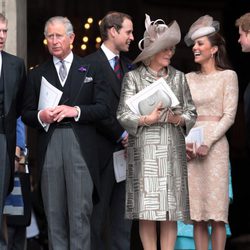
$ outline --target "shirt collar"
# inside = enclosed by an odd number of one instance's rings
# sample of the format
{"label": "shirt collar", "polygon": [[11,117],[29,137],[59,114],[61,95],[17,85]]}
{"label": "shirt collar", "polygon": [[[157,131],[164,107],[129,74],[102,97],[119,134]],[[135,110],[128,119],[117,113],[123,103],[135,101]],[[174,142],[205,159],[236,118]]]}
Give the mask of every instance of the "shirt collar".
{"label": "shirt collar", "polygon": [[104,43],[102,43],[101,48],[106,56],[109,62],[111,60],[116,56],[120,57],[119,56],[119,53],[118,55],[114,54],[107,46],[106,47]]}
{"label": "shirt collar", "polygon": [[[63,60],[64,62],[72,64],[73,60],[73,55],[72,51],[71,51],[68,56],[66,56]],[[61,61],[60,59],[54,56],[53,57],[53,61],[55,65]]]}

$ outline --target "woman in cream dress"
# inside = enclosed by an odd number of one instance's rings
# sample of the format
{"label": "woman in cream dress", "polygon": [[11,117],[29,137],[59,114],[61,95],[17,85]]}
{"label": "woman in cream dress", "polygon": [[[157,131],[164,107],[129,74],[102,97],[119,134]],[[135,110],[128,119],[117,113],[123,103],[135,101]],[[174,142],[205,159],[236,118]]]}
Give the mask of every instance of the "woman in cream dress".
{"label": "woman in cream dress", "polygon": [[[169,65],[175,49],[175,45],[180,41],[180,30],[178,25],[175,21],[169,27],[161,20],[151,21],[147,14],[145,24],[146,28],[143,41],[145,46],[140,55],[136,58],[134,62],[144,62],[135,70],[131,71],[125,75],[119,104],[117,113],[117,117],[122,126],[127,130],[129,134],[127,152],[126,208],[126,218],[131,219],[139,219],[139,231],[144,250],[157,250],[157,244],[156,221],[160,221],[160,241],[162,250],[174,250],[176,235],[176,221],[190,221],[188,193],[186,152],[185,147],[185,136],[194,125],[196,117],[196,112],[184,74]],[[134,95],[153,83],[162,76],[163,82],[170,87],[178,99],[180,103],[169,112],[167,107],[163,107],[164,99],[157,100],[152,112],[144,113],[147,103],[144,103],[140,114],[133,112],[125,102]],[[145,101],[154,101],[149,98]]]}
{"label": "woman in cream dress", "polygon": [[238,82],[236,73],[230,69],[226,56],[225,41],[218,32],[219,28],[219,23],[207,15],[200,18],[191,26],[189,31],[185,38],[185,42],[189,45],[193,44],[194,61],[200,66],[198,72],[192,72],[186,75],[188,83],[197,111],[198,115],[195,127],[203,126],[204,132],[204,143],[195,150],[188,150],[189,159],[188,168],[188,177],[190,197],[190,212],[191,218],[194,222],[194,234],[196,249],[201,250],[208,249],[208,222],[212,227],[212,249],[224,250],[226,241],[226,236],[225,223],[228,223],[228,217],[229,199],[228,190],[229,170],[228,166],[229,158],[229,145],[225,134],[234,122],[237,107],[238,97]]}

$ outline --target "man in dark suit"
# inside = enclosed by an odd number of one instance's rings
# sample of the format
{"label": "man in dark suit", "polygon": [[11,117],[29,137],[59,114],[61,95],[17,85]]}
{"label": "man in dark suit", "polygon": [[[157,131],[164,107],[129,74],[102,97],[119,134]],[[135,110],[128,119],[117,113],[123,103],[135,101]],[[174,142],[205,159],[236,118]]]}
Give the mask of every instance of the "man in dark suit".
{"label": "man in dark suit", "polygon": [[[38,161],[41,167],[41,189],[45,212],[48,224],[48,233],[50,249],[57,250],[90,250],[90,218],[92,211],[92,197],[97,200],[99,171],[98,164],[95,122],[107,117],[109,112],[108,107],[105,103],[107,99],[105,82],[97,78],[93,79],[93,69],[81,58],[72,53],[71,48],[75,36],[71,22],[66,18],[58,16],[49,19],[46,23],[44,32],[51,58],[46,62],[33,70],[29,74],[24,96],[24,106],[22,114],[23,121],[29,126],[37,128],[38,132]],[[41,110],[38,107],[42,77],[55,87],[63,92],[61,99],[56,107],[48,107]]]}
{"label": "man in dark suit", "polygon": [[[248,179],[249,174],[249,170],[247,170],[250,162],[250,84],[249,82],[245,89],[244,94],[244,112],[245,130],[246,156],[246,160],[244,160],[244,164],[246,162],[246,168],[240,168],[240,171],[245,171],[237,174],[241,179],[240,179],[242,183],[248,183],[243,181],[242,180],[242,176],[247,176]],[[238,29],[239,37],[238,42],[241,46],[242,53],[250,53],[250,12],[248,12],[239,17],[236,21],[235,24]],[[247,185],[239,185],[242,189],[239,189],[241,196],[243,198],[239,201],[243,201],[241,206],[238,205],[242,214],[245,216],[241,218],[249,218],[250,214],[249,205],[246,205],[245,202],[248,198],[250,196],[249,189]],[[237,220],[237,224],[241,230],[243,225],[243,228],[249,228],[249,220],[245,220],[244,224],[239,225]],[[242,237],[238,237],[236,240],[240,241]]]}
{"label": "man in dark suit", "polygon": [[[108,101],[110,102],[111,116],[100,123],[98,127],[99,131],[99,145],[101,153],[100,157],[101,161],[101,194],[100,202],[94,207],[91,224],[92,228],[92,250],[102,250],[107,244],[102,243],[104,228],[109,228],[110,239],[107,240],[110,244],[107,250],[126,250],[130,249],[130,241],[131,221],[124,220],[125,202],[125,181],[117,183],[115,179],[113,161],[113,152],[121,150],[126,143],[127,139],[127,134],[116,119],[116,113],[119,102],[120,96],[122,77],[127,72],[132,69],[130,61],[119,52],[128,52],[130,43],[134,40],[133,33],[133,26],[131,17],[126,14],[118,12],[109,12],[102,20],[100,26],[100,32],[103,42],[100,49],[85,58],[89,63],[99,62],[101,71],[96,72],[96,76],[103,74],[105,82],[109,84],[111,91]],[[120,65],[116,66],[115,58],[119,57]],[[107,224],[107,217],[109,217],[109,221]]]}
{"label": "man in dark suit", "polygon": [[3,250],[7,249],[6,240],[6,231],[3,230],[5,224],[3,221],[3,208],[6,195],[12,190],[14,178],[14,164],[16,140],[16,121],[18,116],[20,115],[23,89],[25,83],[26,77],[25,65],[23,60],[17,57],[3,51],[6,41],[8,28],[7,27],[8,22],[4,15],[0,13],[0,153],[0,224],[0,249]]}
{"label": "man in dark suit", "polygon": [[[239,30],[239,37],[238,41],[240,44],[243,52],[249,53],[250,51],[250,12],[246,13],[237,19],[235,25],[237,26]],[[244,108],[246,127],[246,131],[247,139],[246,137],[247,149],[248,150],[247,154],[249,157],[250,147],[250,83],[249,83],[245,90],[244,95]]]}

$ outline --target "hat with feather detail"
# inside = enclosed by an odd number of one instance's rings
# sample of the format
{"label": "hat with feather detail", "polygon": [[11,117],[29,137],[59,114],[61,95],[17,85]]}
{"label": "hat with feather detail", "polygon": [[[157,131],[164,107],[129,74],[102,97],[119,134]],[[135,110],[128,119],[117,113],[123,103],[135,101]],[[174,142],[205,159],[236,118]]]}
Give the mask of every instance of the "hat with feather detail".
{"label": "hat with feather detail", "polygon": [[191,46],[194,42],[195,39],[212,34],[218,32],[220,28],[220,23],[217,21],[212,19],[214,18],[208,15],[204,15],[197,19],[191,26],[188,32],[184,38],[184,40],[187,46]]}
{"label": "hat with feather detail", "polygon": [[150,16],[146,14],[145,22],[145,26],[146,30],[145,30],[143,39],[139,40],[138,46],[141,51],[141,52],[132,63],[136,63],[140,61],[143,61],[151,57],[157,53],[167,48],[173,47],[174,46],[179,43],[181,38],[181,34],[180,29],[178,23],[174,20],[168,27],[162,19],[158,19],[155,21],[151,21]]}

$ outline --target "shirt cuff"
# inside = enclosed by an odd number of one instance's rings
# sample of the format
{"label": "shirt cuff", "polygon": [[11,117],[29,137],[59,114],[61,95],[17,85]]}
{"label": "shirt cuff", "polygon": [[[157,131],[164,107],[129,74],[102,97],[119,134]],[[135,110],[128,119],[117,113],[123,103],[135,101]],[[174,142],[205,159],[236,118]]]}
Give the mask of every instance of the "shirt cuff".
{"label": "shirt cuff", "polygon": [[74,117],[74,118],[76,122],[79,121],[81,113],[81,110],[79,106],[73,106],[76,108],[77,112],[77,117]]}
{"label": "shirt cuff", "polygon": [[120,137],[117,141],[117,143],[121,142],[128,134],[127,131],[124,131]]}
{"label": "shirt cuff", "polygon": [[41,121],[40,116],[40,114],[42,110],[40,110],[37,115],[38,120],[41,125],[44,129],[46,128],[48,124]]}

